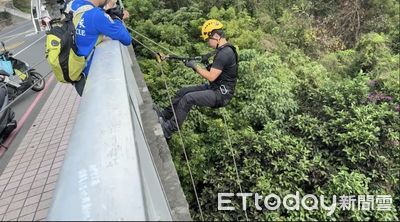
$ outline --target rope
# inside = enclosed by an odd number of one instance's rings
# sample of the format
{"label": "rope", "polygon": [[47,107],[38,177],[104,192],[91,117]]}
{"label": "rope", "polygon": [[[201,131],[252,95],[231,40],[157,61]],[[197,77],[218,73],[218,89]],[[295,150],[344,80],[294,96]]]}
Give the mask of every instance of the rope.
{"label": "rope", "polygon": [[[46,58],[44,59],[32,66],[30,66],[32,70],[33,67],[34,68],[40,64],[47,60]],[[25,71],[23,72],[25,73],[29,71],[27,70]]]}
{"label": "rope", "polygon": [[[166,88],[170,104],[172,109],[176,124],[178,128],[178,131],[183,149],[187,165],[195,193],[196,198],[199,208],[202,220],[204,221],[204,219],[201,207],[195,185],[187,154],[184,143],[182,134],[178,123],[177,120],[175,111],[170,94],[169,95],[168,85],[164,75],[164,72],[160,62],[159,64],[158,62],[161,71],[165,87]],[[226,110],[224,107],[222,115],[224,120],[224,126],[228,139],[228,143],[230,151],[232,156],[236,174],[237,180],[238,185],[241,193],[243,193],[243,191],[236,161],[233,149],[232,143],[227,125],[226,116],[225,114]],[[162,48],[171,54],[175,54],[173,52],[140,33],[129,27],[128,28],[128,29],[134,32],[156,45]],[[157,55],[157,53],[144,44],[135,38],[133,36],[132,38],[144,47],[156,55]],[[247,216],[247,211],[245,211],[245,216],[247,221],[249,221],[248,214]]]}
{"label": "rope", "polygon": [[[39,82],[48,76],[52,71],[49,71],[46,75],[41,78],[33,83],[33,84],[22,93],[16,97],[13,101],[6,105],[0,112],[1,112],[11,106],[17,101],[31,89]],[[37,66],[47,59],[43,59],[43,60],[31,67],[32,68],[36,67]],[[8,85],[5,83],[3,83],[3,85]],[[28,70],[24,72],[25,74]]]}
{"label": "rope", "polygon": [[134,32],[139,35],[151,42],[156,45],[163,49],[169,53],[174,55],[176,54],[172,52],[172,51],[165,47],[159,44],[146,36],[133,29],[129,27],[127,27],[127,29],[133,32]]}
{"label": "rope", "polygon": [[132,36],[131,36],[133,40],[134,40],[145,48],[151,52],[156,56],[157,54],[158,53],[148,47],[143,43],[141,42],[137,39]]}
{"label": "rope", "polygon": [[[225,129],[228,139],[228,143],[233,160],[233,161],[235,168],[237,178],[237,182],[241,193],[243,193],[242,187],[240,181],[239,173],[238,172],[238,168],[236,163],[235,156],[233,150],[232,144],[229,132],[227,127],[227,123],[225,114],[226,110],[224,106],[222,116],[223,116]],[[247,216],[247,211],[244,211],[245,213],[246,220],[249,221],[248,214]]]}
{"label": "rope", "polygon": [[[35,82],[28,88],[22,93],[18,96],[10,103],[5,106],[0,112],[2,112],[11,106],[17,101],[24,95],[26,94],[26,92],[32,88],[39,82],[48,76],[52,71],[51,71],[48,73],[40,79]],[[42,39],[45,35],[39,38],[39,39],[35,41],[31,44],[17,53],[13,55],[14,57],[21,53],[23,51],[33,46],[38,40]],[[34,65],[30,67],[31,68],[23,72],[26,74],[29,70],[34,68],[45,61],[47,59],[44,59]],[[7,84],[3,82],[0,86],[7,86]],[[12,31],[11,29],[10,33]],[[24,33],[26,32],[21,32]],[[3,37],[6,38],[8,37]]]}
{"label": "rope", "polygon": [[202,221],[204,221],[203,213],[195,185],[194,179],[192,173],[190,166],[189,161],[185,147],[182,134],[178,123],[177,120],[175,109],[170,95],[169,90],[166,79],[165,78],[163,69],[160,62],[159,64],[158,62],[161,72],[162,72],[162,76],[165,86],[169,100],[173,113],[176,125],[178,129],[178,133],[179,133],[182,146],[184,153],[184,157],[185,155],[186,162],[189,172],[192,183],[196,198],[197,202],[199,208]]}
{"label": "rope", "polygon": [[[190,176],[195,195],[196,199],[199,209],[202,221],[204,221],[203,211],[202,210],[197,191],[191,168],[189,163],[189,159],[186,150],[184,143],[182,134],[179,125],[177,121],[175,110],[172,101],[171,96],[169,92],[169,88],[167,83],[161,63],[159,63],[158,62],[161,73],[162,78],[166,89],[170,104],[172,109],[176,124],[178,128],[178,133],[179,133],[183,151]],[[141,45],[156,55],[158,54],[155,51],[151,49],[143,43],[132,37],[135,41],[136,41]]]}

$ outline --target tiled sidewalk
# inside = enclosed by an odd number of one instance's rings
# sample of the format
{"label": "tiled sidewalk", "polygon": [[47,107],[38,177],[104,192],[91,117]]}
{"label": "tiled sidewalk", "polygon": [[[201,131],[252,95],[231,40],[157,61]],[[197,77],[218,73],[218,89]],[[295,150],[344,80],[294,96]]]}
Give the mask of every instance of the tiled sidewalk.
{"label": "tiled sidewalk", "polygon": [[31,127],[0,177],[0,220],[5,221],[16,220],[20,221],[45,220],[52,200],[52,195],[65,154],[70,134],[74,125],[76,113],[80,103],[80,98],[77,94],[73,86],[69,84],[57,84]]}

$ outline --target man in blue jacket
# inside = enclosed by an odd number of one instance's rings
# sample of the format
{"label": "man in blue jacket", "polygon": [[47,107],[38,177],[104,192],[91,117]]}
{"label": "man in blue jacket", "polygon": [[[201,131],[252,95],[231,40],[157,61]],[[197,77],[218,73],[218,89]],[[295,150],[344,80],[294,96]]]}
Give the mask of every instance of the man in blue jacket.
{"label": "man in blue jacket", "polygon": [[83,7],[91,6],[94,7],[84,12],[76,28],[76,36],[77,54],[80,56],[85,56],[87,60],[87,64],[82,74],[82,79],[74,83],[74,85],[79,95],[82,96],[83,91],[92,60],[92,56],[95,46],[101,41],[103,36],[107,36],[114,40],[118,40],[123,44],[127,46],[131,44],[132,39],[128,31],[122,22],[120,17],[116,16],[112,16],[112,19],[102,8],[107,4],[108,0],[75,0],[70,4],[70,9],[74,12]]}

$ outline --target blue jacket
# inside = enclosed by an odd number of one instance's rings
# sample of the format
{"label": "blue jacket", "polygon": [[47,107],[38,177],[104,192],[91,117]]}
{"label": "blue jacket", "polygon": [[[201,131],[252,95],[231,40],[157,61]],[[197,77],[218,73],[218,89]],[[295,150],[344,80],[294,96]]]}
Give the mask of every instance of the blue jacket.
{"label": "blue jacket", "polygon": [[76,36],[77,54],[80,56],[85,56],[88,60],[85,68],[83,72],[86,77],[88,75],[92,59],[92,55],[89,59],[88,57],[94,48],[99,35],[104,35],[110,37],[111,39],[118,40],[125,45],[130,45],[132,40],[130,35],[128,31],[121,21],[117,19],[113,20],[105,13],[103,9],[96,7],[90,2],[86,0],[74,0],[71,5],[71,10],[76,11],[80,7],[84,5],[92,5],[94,8],[84,12],[76,28]]}

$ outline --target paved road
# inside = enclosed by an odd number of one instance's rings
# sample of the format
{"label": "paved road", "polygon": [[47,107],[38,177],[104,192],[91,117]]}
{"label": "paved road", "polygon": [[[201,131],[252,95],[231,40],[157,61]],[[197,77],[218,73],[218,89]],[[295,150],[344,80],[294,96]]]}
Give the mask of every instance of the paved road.
{"label": "paved road", "polygon": [[[37,71],[43,75],[49,74],[50,69],[45,58],[44,49],[45,41],[45,36],[44,32],[35,34],[32,22],[25,20],[15,24],[10,27],[7,27],[0,31],[0,41],[2,41],[6,44],[6,48],[12,52],[15,56],[17,58],[26,62],[32,66],[39,63],[41,63],[35,67]],[[55,86],[55,81],[51,81],[49,85],[49,78],[52,74],[47,75],[46,82],[49,86],[47,87],[45,92],[40,95],[36,92],[30,90],[21,98],[13,103],[12,108],[15,113],[15,117],[18,122],[20,129],[16,135],[12,140],[9,139],[10,144],[8,150],[0,158],[0,174],[2,172],[29,128],[39,112],[41,108]]]}

